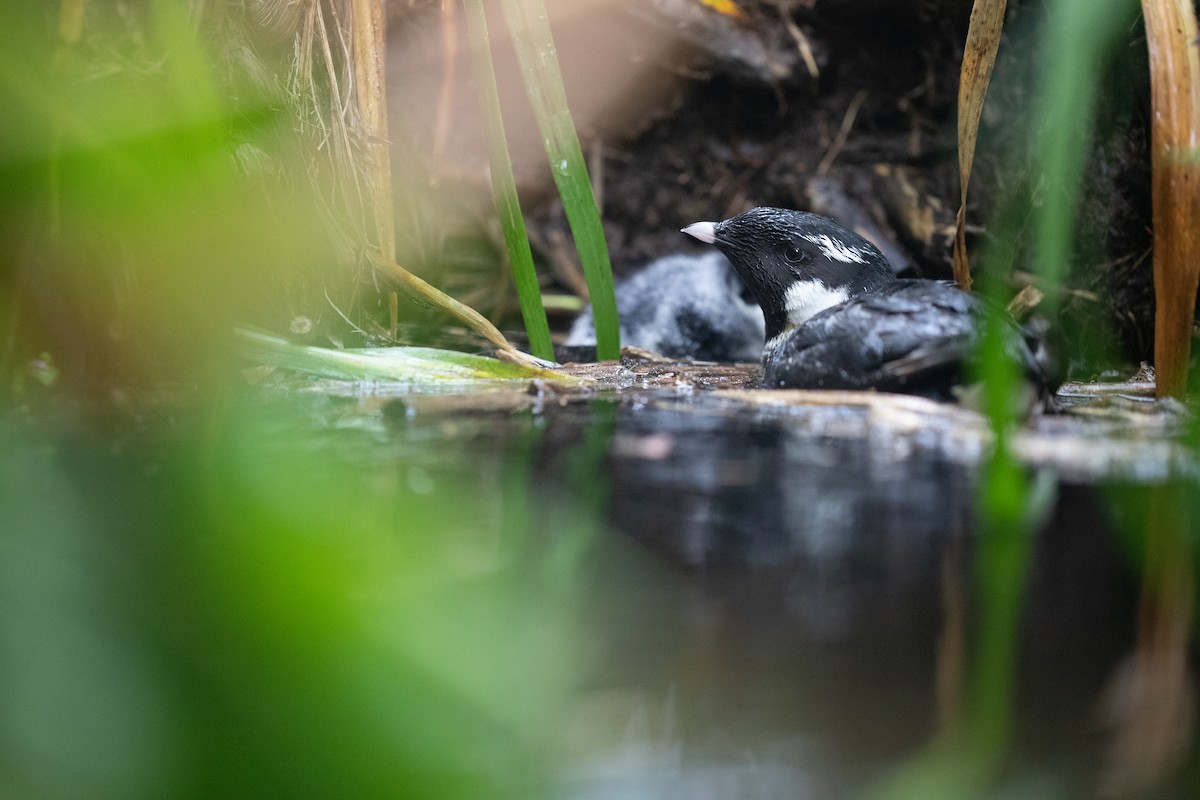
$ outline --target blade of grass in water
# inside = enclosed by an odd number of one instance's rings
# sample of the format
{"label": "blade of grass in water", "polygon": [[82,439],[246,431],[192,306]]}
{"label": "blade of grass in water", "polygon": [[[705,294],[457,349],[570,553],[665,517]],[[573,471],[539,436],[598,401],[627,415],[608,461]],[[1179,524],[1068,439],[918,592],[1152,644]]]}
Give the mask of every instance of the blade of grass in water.
{"label": "blade of grass in water", "polygon": [[569,108],[544,3],[540,0],[503,0],[502,5],[507,22],[512,33],[527,92],[541,131],[554,178],[579,252],[592,303],[597,341],[597,357],[602,359],[618,358],[620,348],[617,311],[610,262],[599,213],[588,176],[585,162]]}
{"label": "blade of grass in water", "polygon": [[[974,579],[978,600],[978,632],[966,684],[968,701],[964,717],[942,732],[931,748],[877,789],[874,798],[981,796],[992,786],[1005,761],[1012,737],[1019,622],[1030,564],[1031,542],[1052,502],[1055,485],[1052,475],[1031,476],[1017,462],[1011,448],[1011,434],[1018,421],[1018,400],[1023,380],[1005,345],[1006,325],[995,315],[988,315],[979,346],[978,375],[983,385],[983,407],[994,433],[994,448],[979,477],[978,494],[979,535]],[[1037,118],[1046,126],[1034,144],[1045,200],[1036,210],[1037,262],[1050,302],[1041,310],[1052,316],[1071,253],[1085,145],[1095,103],[1098,75],[1095,68],[1126,18],[1130,0],[1057,0],[1049,11],[1050,21],[1044,33]],[[1016,204],[1000,203],[991,224],[994,242],[984,254],[981,272],[981,292],[999,301],[1004,287],[1000,266],[1008,259],[1019,228]]]}
{"label": "blade of grass in water", "polygon": [[[983,384],[983,408],[994,434],[994,448],[980,475],[977,504],[980,530],[975,579],[979,600],[978,635],[967,685],[968,705],[958,735],[946,751],[917,764],[892,786],[888,797],[959,796],[983,793],[996,777],[1011,743],[1019,622],[1029,568],[1031,542],[1052,504],[1055,486],[1052,474],[1032,476],[1018,464],[1011,448],[1012,431],[1019,423],[1023,376],[1007,349],[1008,326],[997,314],[988,314],[979,346],[977,379]],[[1056,0],[1043,36],[1037,118],[1045,125],[1033,144],[1045,200],[1036,210],[1037,266],[1049,300],[1040,311],[1053,318],[1071,253],[1084,157],[1100,77],[1096,68],[1128,18],[1129,0]],[[1017,207],[1001,202],[990,225],[995,240],[982,255],[981,292],[1002,304],[1005,287],[1002,267],[1018,234]]]}
{"label": "blade of grass in water", "polygon": [[[979,346],[981,367],[977,376],[984,384],[983,410],[990,419],[995,447],[983,467],[977,490],[978,530],[972,579],[977,606],[971,660],[965,677],[940,673],[939,682],[963,680],[967,701],[964,714],[948,720],[928,748],[867,795],[875,800],[912,800],[929,797],[983,797],[1000,774],[1012,740],[1020,620],[1030,566],[1031,544],[1052,506],[1056,484],[1052,473],[1032,475],[1017,462],[1010,441],[1019,416],[1016,400],[1020,393],[1022,380],[1018,366],[1007,354],[1008,323],[997,314],[988,314]],[[994,288],[986,284],[998,283],[985,271],[984,292]]]}
{"label": "blade of grass in water", "polygon": [[[979,600],[978,635],[967,682],[968,705],[957,735],[913,764],[880,794],[888,797],[981,795],[995,779],[1011,744],[1019,622],[1029,568],[1031,542],[1052,502],[1055,485],[1052,475],[1031,476],[1017,462],[1011,448],[1011,434],[1018,422],[1023,379],[1005,344],[1011,333],[999,315],[987,315],[979,347],[977,377],[983,384],[983,408],[994,434],[994,449],[981,473],[978,489],[979,541],[975,579]],[[1126,18],[1119,0],[1057,0],[1050,12],[1051,21],[1044,34],[1038,118],[1046,124],[1034,147],[1046,198],[1036,212],[1038,269],[1047,289],[1060,286],[1069,263],[1085,152],[1098,83],[1096,67]],[[980,279],[982,293],[1000,302],[1005,289],[1001,268],[1018,231],[1012,207],[1002,203],[991,226],[996,240],[984,254]],[[1042,311],[1053,318],[1058,292],[1049,290]]]}
{"label": "blade of grass in water", "polygon": [[521,210],[506,139],[491,53],[483,0],[464,0],[472,51],[472,58],[487,130],[491,176],[494,198],[500,216],[507,249],[531,351],[534,356],[553,361],[553,351],[548,324]]}
{"label": "blade of grass in water", "polygon": [[[983,385],[983,408],[994,434],[994,448],[980,475],[977,506],[980,533],[974,582],[979,600],[978,634],[967,682],[968,703],[958,736],[945,751],[916,766],[893,785],[891,796],[915,797],[932,787],[936,796],[980,795],[995,780],[1011,744],[1019,622],[1029,570],[1031,542],[1052,503],[1055,486],[1052,474],[1032,476],[1018,464],[1011,448],[1012,431],[1019,423],[1023,378],[1005,343],[1012,334],[998,314],[988,314],[979,346],[977,378]],[[1049,13],[1051,20],[1044,32],[1037,118],[1046,123],[1034,148],[1046,200],[1036,209],[1037,265],[1050,301],[1040,310],[1052,318],[1071,254],[1084,155],[1100,76],[1096,68],[1126,17],[1121,11],[1122,0],[1057,0]],[[1003,203],[994,215],[992,227],[996,240],[984,254],[980,279],[982,293],[1002,304],[1005,287],[1001,268],[1018,231],[1012,209]]]}

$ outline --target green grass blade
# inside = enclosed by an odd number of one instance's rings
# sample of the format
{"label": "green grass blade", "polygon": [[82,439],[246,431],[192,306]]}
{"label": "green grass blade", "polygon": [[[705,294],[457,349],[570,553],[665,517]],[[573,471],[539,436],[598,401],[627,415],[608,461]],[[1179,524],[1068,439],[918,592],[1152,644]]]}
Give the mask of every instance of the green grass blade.
{"label": "green grass blade", "polygon": [[1035,102],[1034,119],[1042,121],[1042,134],[1034,145],[1043,184],[1043,201],[1036,209],[1037,271],[1048,289],[1041,313],[1053,317],[1059,301],[1059,291],[1070,262],[1085,158],[1090,151],[1087,145],[1102,71],[1097,69],[1123,30],[1127,30],[1138,5],[1132,0],[1058,0],[1050,5],[1042,45],[1041,83]]}
{"label": "green grass blade", "polygon": [[400,382],[413,385],[445,388],[476,385],[484,386],[496,383],[521,384],[535,378],[551,380],[564,385],[580,385],[586,381],[566,374],[464,353],[423,347],[402,347],[342,350],[298,345],[266,332],[247,328],[238,328],[236,334],[240,349],[246,357],[265,364],[308,374],[343,380],[362,380],[367,379]]}
{"label": "green grass blade", "polygon": [[542,0],[502,0],[503,10],[513,37],[526,88],[542,134],[553,174],[579,253],[593,309],[597,343],[597,357],[601,359],[617,359],[620,348],[618,318],[610,262],[598,208],[595,201],[581,148],[568,105],[545,7]]}
{"label": "green grass blade", "polygon": [[464,0],[472,52],[472,59],[487,131],[492,188],[501,223],[531,352],[540,359],[553,360],[553,346],[523,218],[509,154],[491,53],[483,0]]}

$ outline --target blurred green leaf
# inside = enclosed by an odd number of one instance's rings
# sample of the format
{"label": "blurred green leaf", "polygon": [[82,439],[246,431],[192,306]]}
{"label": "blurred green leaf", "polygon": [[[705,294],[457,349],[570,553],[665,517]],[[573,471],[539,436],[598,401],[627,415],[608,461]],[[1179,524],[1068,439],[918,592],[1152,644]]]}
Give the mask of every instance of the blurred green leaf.
{"label": "blurred green leaf", "polygon": [[[537,797],[548,788],[547,753],[578,669],[576,560],[563,560],[558,551],[581,552],[593,539],[596,517],[533,497],[527,451],[496,457],[504,495],[482,493],[438,453],[444,442],[415,443],[407,459],[382,464],[343,457],[315,431],[296,437],[304,417],[276,403],[260,410],[234,404],[213,436],[178,435],[168,426],[145,430],[121,449],[83,432],[50,438],[0,425],[0,703],[0,756],[5,794],[16,797]],[[379,433],[364,432],[377,452]],[[191,417],[184,429],[205,430]]]}
{"label": "blurred green leaf", "polygon": [[1052,319],[1061,300],[1058,292],[1071,262],[1072,246],[1084,160],[1090,150],[1084,143],[1089,140],[1101,71],[1097,69],[1128,25],[1137,7],[1136,0],[1057,0],[1050,4],[1043,29],[1033,118],[1041,124],[1034,143],[1040,175],[1040,204],[1035,206],[1036,246],[1036,268],[1047,294],[1041,311]]}

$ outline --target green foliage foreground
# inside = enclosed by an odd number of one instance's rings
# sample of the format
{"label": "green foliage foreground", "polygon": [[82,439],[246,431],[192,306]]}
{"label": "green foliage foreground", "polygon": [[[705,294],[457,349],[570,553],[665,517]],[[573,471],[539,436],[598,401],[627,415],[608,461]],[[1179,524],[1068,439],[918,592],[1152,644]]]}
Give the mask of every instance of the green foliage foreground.
{"label": "green foliage foreground", "polygon": [[[427,457],[445,444],[431,442],[421,470],[405,460],[353,464],[334,456],[321,434],[296,438],[291,426],[301,418],[275,405],[260,411],[236,407],[212,437],[116,430],[102,440],[65,420],[51,436],[6,421],[0,429],[0,704],[0,785],[6,797],[166,798],[171,797],[533,797],[543,791],[551,737],[582,648],[571,587],[578,556],[591,540],[591,514],[529,504],[528,466],[519,456],[495,462],[492,471],[505,494],[484,493],[458,476],[451,461]],[[552,514],[554,536],[538,536],[546,514]],[[342,430],[340,442],[377,439]],[[126,442],[117,452],[105,442],[113,438]]]}

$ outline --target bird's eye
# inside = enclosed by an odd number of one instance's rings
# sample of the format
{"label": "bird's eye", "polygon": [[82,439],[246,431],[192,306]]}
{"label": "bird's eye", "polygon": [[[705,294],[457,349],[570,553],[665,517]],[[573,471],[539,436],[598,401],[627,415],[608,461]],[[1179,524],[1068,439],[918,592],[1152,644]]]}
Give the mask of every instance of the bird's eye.
{"label": "bird's eye", "polygon": [[789,264],[798,264],[803,262],[807,258],[807,254],[800,248],[794,244],[789,244],[784,252],[785,258]]}

